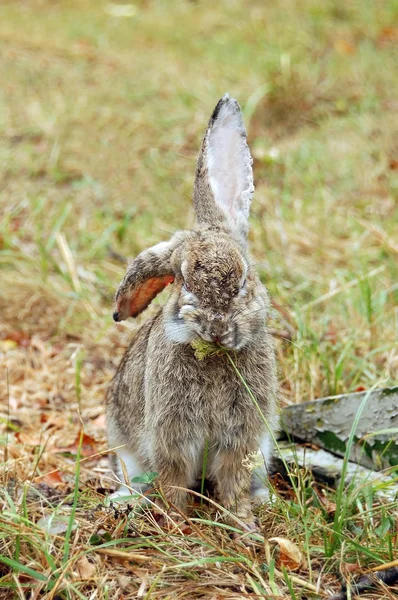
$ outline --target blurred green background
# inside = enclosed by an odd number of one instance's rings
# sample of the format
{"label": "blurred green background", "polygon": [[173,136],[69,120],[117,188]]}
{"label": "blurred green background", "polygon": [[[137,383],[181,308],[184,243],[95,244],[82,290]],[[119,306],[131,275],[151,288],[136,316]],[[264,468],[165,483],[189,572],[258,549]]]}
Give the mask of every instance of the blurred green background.
{"label": "blurred green background", "polygon": [[222,1],[154,0],[113,3],[92,0],[66,1],[2,0],[0,8],[1,75],[0,104],[1,219],[0,226],[0,334],[4,340],[17,330],[62,344],[73,336],[84,346],[108,347],[116,327],[111,321],[113,294],[125,268],[120,256],[129,258],[180,228],[192,227],[191,191],[198,147],[213,106],[226,91],[238,99],[244,112],[254,161],[256,191],[252,205],[251,244],[254,259],[276,305],[271,323],[291,340],[277,339],[282,396],[287,403],[367,387],[382,379],[387,386],[398,380],[398,203],[398,1],[336,1],[328,0]]}

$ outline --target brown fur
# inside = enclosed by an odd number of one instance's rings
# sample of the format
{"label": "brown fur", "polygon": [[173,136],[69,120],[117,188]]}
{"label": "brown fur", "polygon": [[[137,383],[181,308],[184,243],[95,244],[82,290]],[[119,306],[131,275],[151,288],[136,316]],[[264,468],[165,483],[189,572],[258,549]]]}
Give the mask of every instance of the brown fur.
{"label": "brown fur", "polygon": [[[238,216],[234,230],[227,214],[224,224],[203,221],[210,217],[205,209],[195,231],[179,232],[170,240],[143,252],[130,266],[117,294],[118,310],[115,319],[127,318],[131,299],[148,281],[169,275],[174,277],[171,294],[164,307],[140,328],[127,351],[109,388],[107,398],[108,435],[110,447],[125,446],[120,455],[131,477],[143,471],[155,471],[168,499],[182,508],[186,505],[186,493],[179,488],[192,486],[201,473],[204,447],[208,439],[208,477],[215,483],[220,503],[251,523],[250,494],[252,475],[242,461],[261,446],[266,429],[263,419],[225,354],[210,356],[199,362],[189,342],[199,337],[218,341],[229,349],[230,354],[257,401],[272,431],[277,427],[277,384],[273,340],[265,328],[269,304],[267,293],[250,263],[243,234],[246,208],[236,203],[232,208]],[[236,110],[237,103],[224,96],[224,110]],[[203,184],[196,196],[196,204],[201,202],[199,195],[212,191]],[[211,204],[219,200],[211,195],[206,200],[211,214]],[[213,114],[206,137],[215,123]],[[201,155],[198,161],[206,162],[206,157]],[[217,206],[213,213],[223,214]]]}

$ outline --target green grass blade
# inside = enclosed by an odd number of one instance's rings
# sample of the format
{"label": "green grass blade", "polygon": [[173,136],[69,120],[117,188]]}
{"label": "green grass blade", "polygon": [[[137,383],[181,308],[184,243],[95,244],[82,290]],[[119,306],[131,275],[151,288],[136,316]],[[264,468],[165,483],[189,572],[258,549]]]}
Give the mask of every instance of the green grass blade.
{"label": "green grass blade", "polygon": [[39,581],[46,582],[48,578],[43,574],[31,568],[24,565],[18,561],[7,557],[0,554],[0,562],[6,565],[11,567],[18,572],[22,572]]}

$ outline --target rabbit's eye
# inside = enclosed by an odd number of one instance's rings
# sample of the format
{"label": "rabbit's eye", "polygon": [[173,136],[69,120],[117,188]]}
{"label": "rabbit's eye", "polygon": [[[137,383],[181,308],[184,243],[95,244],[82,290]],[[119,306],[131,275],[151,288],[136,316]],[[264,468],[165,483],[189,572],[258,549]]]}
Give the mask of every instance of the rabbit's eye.
{"label": "rabbit's eye", "polygon": [[244,289],[244,288],[246,285],[247,280],[246,277],[242,284],[240,288],[240,290]]}

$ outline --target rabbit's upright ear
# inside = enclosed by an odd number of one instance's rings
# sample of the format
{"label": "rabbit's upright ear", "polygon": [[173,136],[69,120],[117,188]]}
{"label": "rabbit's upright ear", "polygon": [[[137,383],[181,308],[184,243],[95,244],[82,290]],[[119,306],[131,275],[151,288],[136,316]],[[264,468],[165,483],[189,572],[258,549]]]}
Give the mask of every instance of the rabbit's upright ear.
{"label": "rabbit's upright ear", "polygon": [[116,294],[116,310],[113,315],[114,320],[118,322],[128,318],[138,316],[165,287],[174,281],[174,275],[171,258],[173,253],[189,236],[191,232],[178,232],[167,242],[162,242],[143,252],[129,265],[125,276],[120,284]]}
{"label": "rabbit's upright ear", "polygon": [[193,196],[197,219],[199,224],[216,225],[223,227],[237,239],[242,242],[246,242],[248,227],[248,219],[251,200],[254,190],[252,166],[252,160],[246,140],[247,136],[240,107],[236,100],[226,94],[218,103],[209,122],[208,128],[204,137],[198,158]]}

